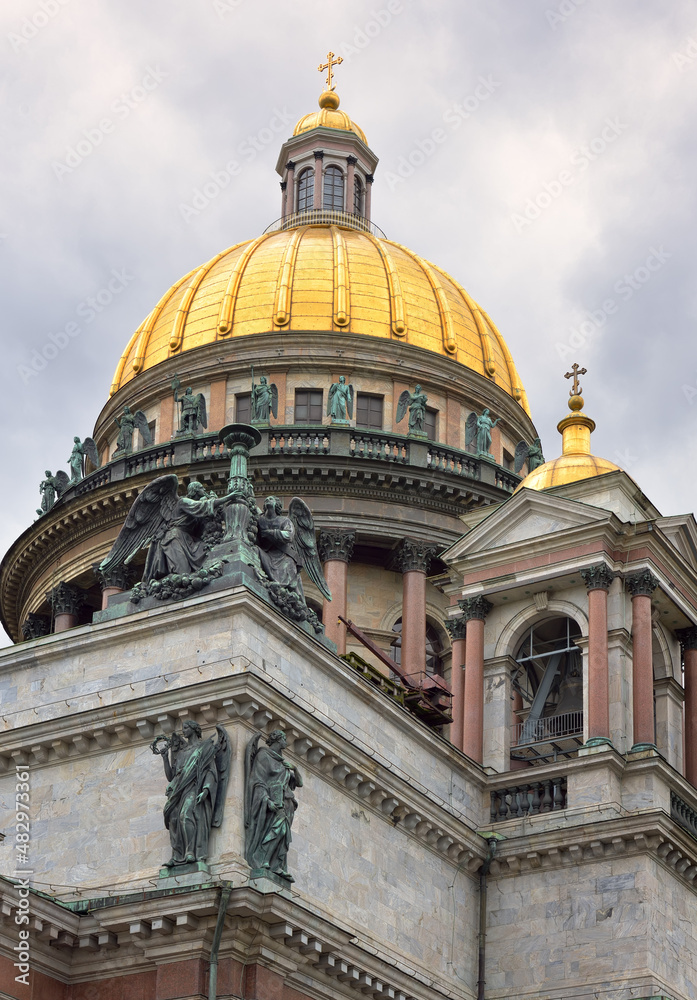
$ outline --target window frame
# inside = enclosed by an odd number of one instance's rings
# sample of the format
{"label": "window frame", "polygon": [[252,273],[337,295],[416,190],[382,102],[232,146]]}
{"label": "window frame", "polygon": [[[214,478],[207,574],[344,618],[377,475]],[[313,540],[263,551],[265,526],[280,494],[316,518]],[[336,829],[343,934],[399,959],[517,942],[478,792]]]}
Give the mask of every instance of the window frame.
{"label": "window frame", "polygon": [[[321,388],[307,388],[297,387],[294,393],[294,407],[293,422],[297,425],[310,425],[314,426],[321,425],[324,412],[324,390]],[[298,418],[298,395],[305,392],[308,396],[307,403],[302,405],[307,405],[308,410],[308,414],[307,418]],[[318,419],[311,419],[312,406],[318,407]],[[313,394],[319,397],[319,401],[310,399]]]}

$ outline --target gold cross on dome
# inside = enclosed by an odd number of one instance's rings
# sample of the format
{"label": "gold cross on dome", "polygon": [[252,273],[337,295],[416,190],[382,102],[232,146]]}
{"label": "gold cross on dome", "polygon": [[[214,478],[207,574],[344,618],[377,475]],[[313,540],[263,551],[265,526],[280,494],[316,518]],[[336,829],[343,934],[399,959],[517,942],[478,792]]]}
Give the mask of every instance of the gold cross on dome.
{"label": "gold cross on dome", "polygon": [[579,375],[585,375],[588,371],[584,368],[579,368],[579,364],[575,363],[572,366],[572,371],[566,373],[564,377],[568,379],[573,377],[573,386],[570,392],[570,396],[579,395],[582,390],[578,382]]}
{"label": "gold cross on dome", "polygon": [[326,82],[328,90],[334,90],[334,87],[332,83],[332,72],[333,66],[337,66],[343,62],[343,58],[341,56],[334,58],[334,53],[330,51],[327,55],[327,63],[322,64],[318,67],[318,71],[322,72],[326,69],[328,72]]}

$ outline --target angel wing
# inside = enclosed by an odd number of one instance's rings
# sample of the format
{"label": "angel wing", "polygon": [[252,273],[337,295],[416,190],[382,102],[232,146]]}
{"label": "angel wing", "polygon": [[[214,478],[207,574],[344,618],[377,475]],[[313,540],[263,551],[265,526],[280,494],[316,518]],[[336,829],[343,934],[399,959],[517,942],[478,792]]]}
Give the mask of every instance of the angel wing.
{"label": "angel wing", "polygon": [[62,495],[68,488],[70,484],[70,479],[67,474],[67,473],[62,470],[58,470],[54,478],[56,480],[58,496]]}
{"label": "angel wing", "polygon": [[278,391],[277,386],[274,382],[270,385],[271,397],[271,407],[270,407],[272,415],[276,418],[278,411]]}
{"label": "angel wing", "polygon": [[197,415],[199,424],[204,428],[207,428],[207,414],[205,397],[201,392],[197,398]]}
{"label": "angel wing", "polygon": [[251,810],[252,798],[252,787],[250,778],[254,763],[258,750],[258,743],[262,734],[258,731],[248,742],[245,753],[245,769],[244,767],[245,781],[244,816],[244,823],[245,829],[248,828],[252,820]]}
{"label": "angel wing", "polygon": [[465,427],[465,445],[466,449],[470,449],[475,444],[477,436],[477,415],[475,412],[471,412],[467,419]]}
{"label": "angel wing", "polygon": [[514,470],[515,474],[519,473],[528,457],[529,451],[527,443],[523,440],[522,440],[516,445],[514,459]]}
{"label": "angel wing", "polygon": [[348,419],[353,419],[353,411],[354,389],[353,384],[348,384],[349,391],[346,403]]}
{"label": "angel wing", "polygon": [[407,412],[411,399],[411,394],[407,388],[401,394],[398,401],[396,416],[396,423],[400,423]]}
{"label": "angel wing", "polygon": [[306,504],[300,498],[296,497],[290,501],[288,515],[293,523],[295,530],[295,543],[304,568],[311,580],[318,588],[327,600],[331,600],[331,593],[324,577],[316,546],[314,522],[310,511]]}
{"label": "angel wing", "polygon": [[94,441],[91,437],[87,437],[82,442],[84,451],[86,456],[89,460],[95,470],[100,467],[100,462],[97,447]]}
{"label": "angel wing", "polygon": [[146,416],[142,410],[137,410],[134,415],[135,424],[141,435],[143,442],[146,447],[153,443],[151,434]]}
{"label": "angel wing", "polygon": [[100,564],[99,569],[107,573],[113,568],[128,564],[138,551],[148,545],[160,528],[169,523],[177,500],[178,477],[172,474],[157,478],[147,485],[131,506],[123,526],[109,553]]}
{"label": "angel wing", "polygon": [[332,413],[332,407],[333,399],[335,394],[338,389],[338,383],[332,383],[330,386],[328,391],[326,415],[331,417]]}

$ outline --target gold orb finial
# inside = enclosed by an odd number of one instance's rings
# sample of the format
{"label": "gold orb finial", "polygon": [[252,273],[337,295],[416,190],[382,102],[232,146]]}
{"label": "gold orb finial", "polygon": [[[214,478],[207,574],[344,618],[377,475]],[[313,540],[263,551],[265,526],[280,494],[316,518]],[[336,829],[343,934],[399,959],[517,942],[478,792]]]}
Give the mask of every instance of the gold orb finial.
{"label": "gold orb finial", "polygon": [[584,403],[583,397],[578,394],[572,394],[568,401],[568,405],[569,409],[573,412],[579,411],[583,409]]}
{"label": "gold orb finial", "polygon": [[326,90],[319,96],[319,107],[323,109],[326,108],[330,110],[337,110],[340,103],[339,95],[333,90]]}

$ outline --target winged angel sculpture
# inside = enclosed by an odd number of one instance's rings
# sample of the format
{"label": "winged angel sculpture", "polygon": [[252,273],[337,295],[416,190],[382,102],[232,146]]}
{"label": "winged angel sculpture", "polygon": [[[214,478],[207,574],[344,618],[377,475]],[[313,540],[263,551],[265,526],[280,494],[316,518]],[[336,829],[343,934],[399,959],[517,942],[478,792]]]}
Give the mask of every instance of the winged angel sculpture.
{"label": "winged angel sculpture", "polygon": [[184,394],[180,396],[177,391],[182,387],[179,378],[176,374],[171,384],[174,391],[174,402],[180,406],[180,423],[179,434],[197,434],[199,425],[207,429],[207,420],[206,401],[203,393],[194,394],[191,387],[187,387]]}
{"label": "winged angel sculpture", "polygon": [[236,493],[220,498],[211,497],[200,482],[193,481],[188,487],[186,496],[180,498],[177,493],[178,479],[175,474],[155,478],[137,497],[110,552],[100,565],[100,571],[107,573],[130,562],[141,549],[149,546],[142,582],[146,584],[174,574],[187,576],[200,570],[208,553],[208,547],[202,535],[206,520],[214,517],[218,508],[236,498]]}
{"label": "winged angel sculpture", "polygon": [[354,388],[352,384],[346,384],[345,376],[341,375],[338,383],[332,383],[329,389],[327,411],[327,415],[331,417],[333,421],[345,422],[347,418],[351,419],[353,415],[353,410]]}
{"label": "winged angel sculpture", "polygon": [[426,411],[427,395],[422,391],[422,387],[418,383],[413,394],[406,388],[401,394],[398,400],[396,419],[396,423],[400,423],[408,409],[409,413],[408,425],[409,433],[423,435]]}
{"label": "winged angel sculpture", "polygon": [[521,439],[516,446],[514,460],[514,473],[519,474],[526,460],[528,463],[528,471],[531,472],[545,462],[539,436],[529,445]]}
{"label": "winged angel sculpture", "polygon": [[140,432],[143,442],[146,447],[153,443],[146,415],[142,410],[131,411],[130,407],[126,405],[120,418],[115,416],[114,420],[119,429],[117,437],[115,455],[120,455],[128,453],[132,450],[132,443],[133,435],[136,429]]}
{"label": "winged angel sculpture", "polygon": [[[84,478],[85,470],[85,459],[88,458],[95,469],[99,468],[100,463],[97,448],[93,439],[89,437],[81,441],[79,437],[75,436],[73,440],[73,447],[68,461],[71,472],[69,483],[75,483],[79,482]],[[63,492],[63,479],[59,488],[59,493]]]}
{"label": "winged angel sculpture", "polygon": [[264,502],[263,511],[258,521],[258,541],[261,566],[269,580],[267,584],[271,598],[287,616],[298,621],[309,621],[316,629],[321,627],[313,611],[307,607],[301,580],[301,569],[305,570],[308,576],[327,600],[331,600],[331,595],[324,576],[316,547],[314,522],[310,510],[302,500],[296,497],[291,500],[287,515],[283,513],[282,501],[274,496],[268,496]]}

